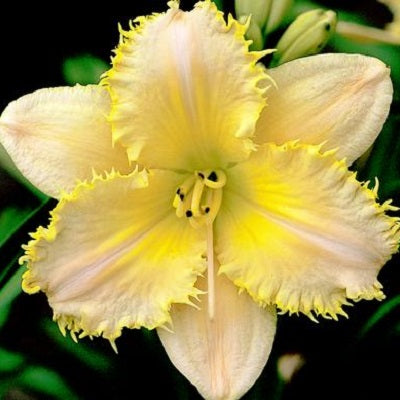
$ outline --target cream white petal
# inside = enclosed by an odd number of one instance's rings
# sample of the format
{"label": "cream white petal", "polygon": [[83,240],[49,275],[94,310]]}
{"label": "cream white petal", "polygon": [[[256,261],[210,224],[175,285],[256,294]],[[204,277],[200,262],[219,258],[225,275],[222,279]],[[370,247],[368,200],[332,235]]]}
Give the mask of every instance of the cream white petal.
{"label": "cream white petal", "polygon": [[346,158],[349,165],[370,147],[380,131],[389,111],[393,92],[389,68],[377,59],[356,54],[324,54],[316,56],[294,60],[269,71],[270,76],[275,80],[277,87],[268,89],[268,105],[262,112],[256,128],[256,142],[260,144],[270,142],[281,144],[294,139],[307,144],[319,144],[326,142],[324,149],[338,148],[337,157]]}
{"label": "cream white petal", "polygon": [[71,194],[65,194],[51,214],[51,222],[47,228],[41,227],[32,235],[32,240],[24,247],[25,253],[20,262],[25,262],[28,269],[23,277],[23,288],[27,293],[45,292],[61,330],[70,330],[72,335],[102,336],[113,342],[121,333],[123,327],[152,329],[170,321],[169,310],[171,303],[190,303],[192,297],[200,292],[194,286],[198,276],[205,270],[204,258],[205,242],[201,231],[193,229],[187,221],[176,217],[171,204],[176,189],[182,176],[169,171],[135,172],[129,175],[111,174],[95,177],[91,183],[79,183]]}
{"label": "cream white petal", "polygon": [[264,53],[248,52],[248,44],[244,38],[246,26],[240,24],[231,17],[226,22],[214,3],[208,0],[197,3],[192,11],[186,12],[174,7],[165,13],[136,19],[137,25],[123,33],[113,61],[113,67],[107,74],[106,82],[109,86],[113,104],[110,119],[113,126],[113,138],[127,146],[129,158],[149,168],[162,168],[190,170],[204,168],[213,168],[246,159],[255,144],[249,139],[253,136],[257,120],[265,102],[262,96],[263,92],[257,85],[267,75],[256,63]]}
{"label": "cream white petal", "polygon": [[0,140],[16,165],[26,178],[42,191],[52,197],[59,198],[61,190],[70,191],[75,185],[78,179],[84,179],[91,178],[93,169],[100,172],[114,168],[122,172],[129,172],[129,164],[125,150],[120,145],[112,146],[111,127],[106,118],[110,110],[110,100],[108,92],[100,86],[91,85],[87,86],[64,87],[43,89],[27,95],[9,104],[2,114],[0,120]]}
{"label": "cream white petal", "polygon": [[265,144],[245,162],[238,164],[228,171],[228,178],[220,211],[216,220],[216,252],[223,272],[238,286],[245,288],[259,304],[276,304],[283,312],[296,313],[302,312],[313,319],[315,314],[337,319],[337,315],[346,315],[341,306],[348,304],[348,300],[383,299],[382,285],[376,280],[379,270],[398,248],[400,229],[399,219],[388,215],[384,211],[397,210],[387,202],[381,205],[376,200],[376,192],[356,180],[355,174],[349,171],[343,161],[338,161],[333,151],[321,153],[319,146],[292,143],[280,146]]}
{"label": "cream white petal", "polygon": [[[260,308],[246,292],[239,294],[237,288],[223,275],[219,275],[215,282],[216,304],[214,319],[210,320],[208,313],[207,296],[200,296],[200,309],[185,305],[173,305],[171,312],[173,327],[173,332],[158,328],[159,336],[171,360],[180,372],[187,377],[205,399],[210,400],[229,400],[238,399],[251,388],[268,360],[274,337],[276,325],[276,316],[274,307]],[[200,282],[199,288],[206,290],[205,279],[199,278]]]}

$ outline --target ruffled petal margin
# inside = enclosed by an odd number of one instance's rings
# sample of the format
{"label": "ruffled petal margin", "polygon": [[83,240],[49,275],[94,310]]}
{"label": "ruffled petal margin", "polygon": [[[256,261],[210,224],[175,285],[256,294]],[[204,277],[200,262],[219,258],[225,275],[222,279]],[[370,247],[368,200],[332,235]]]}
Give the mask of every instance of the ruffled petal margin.
{"label": "ruffled petal margin", "polygon": [[41,290],[45,292],[61,330],[69,329],[72,336],[102,336],[112,343],[121,333],[122,327],[135,328],[145,327],[150,329],[170,323],[169,313],[171,304],[176,302],[189,304],[200,292],[194,286],[198,276],[204,271],[205,234],[192,228],[185,219],[178,219],[173,211],[172,201],[181,178],[178,174],[164,171],[136,172],[124,177],[114,172],[105,176],[96,176],[91,183],[81,182],[71,194],[65,194],[54,211],[48,228],[41,227],[32,235],[33,239],[24,247],[26,252],[19,262],[27,264],[28,270],[23,277],[23,289],[30,294]]}
{"label": "ruffled petal margin", "polygon": [[129,159],[151,168],[195,170],[201,168],[217,168],[246,158],[254,146],[250,138],[254,134],[255,124],[265,103],[263,96],[265,89],[259,89],[259,82],[268,78],[264,70],[256,62],[268,52],[248,52],[249,43],[244,38],[246,27],[230,17],[227,24],[213,2],[208,0],[197,3],[192,11],[185,12],[174,6],[165,13],[139,18],[129,31],[121,31],[121,41],[113,61],[113,67],[106,75],[104,82],[110,90],[113,105],[110,118],[113,128],[113,138],[127,147]]}
{"label": "ruffled petal margin", "polygon": [[368,189],[367,184],[362,184],[357,181],[354,173],[348,170],[344,161],[338,161],[333,151],[321,153],[320,146],[301,145],[292,142],[281,146],[264,144],[247,162],[239,164],[229,171],[228,182],[224,189],[224,199],[216,223],[217,254],[221,264],[220,273],[224,273],[238,286],[246,289],[259,304],[276,304],[283,312],[307,314],[312,319],[315,314],[336,319],[338,314],[346,315],[341,306],[348,304],[348,300],[383,299],[382,285],[376,280],[379,270],[398,248],[399,238],[399,219],[389,216],[384,212],[397,209],[387,202],[380,206],[376,201],[376,191]]}

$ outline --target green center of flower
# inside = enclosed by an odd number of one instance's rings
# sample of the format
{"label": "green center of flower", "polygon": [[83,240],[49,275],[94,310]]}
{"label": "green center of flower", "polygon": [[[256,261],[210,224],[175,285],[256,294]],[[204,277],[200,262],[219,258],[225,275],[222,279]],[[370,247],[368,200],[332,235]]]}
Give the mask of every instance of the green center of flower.
{"label": "green center of flower", "polygon": [[221,170],[205,170],[201,171],[195,171],[193,175],[189,176],[178,188],[173,202],[173,206],[176,210],[176,215],[180,218],[186,216],[193,227],[198,227],[204,225],[211,225],[216,217],[222,202],[222,189],[226,183],[226,174]]}

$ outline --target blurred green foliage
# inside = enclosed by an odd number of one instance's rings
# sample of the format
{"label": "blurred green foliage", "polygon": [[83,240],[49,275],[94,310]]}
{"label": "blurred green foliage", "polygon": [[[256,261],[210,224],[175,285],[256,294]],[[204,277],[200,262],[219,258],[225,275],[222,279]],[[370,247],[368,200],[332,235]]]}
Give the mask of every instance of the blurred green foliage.
{"label": "blurred green foliage", "polygon": [[9,373],[18,370],[23,364],[25,360],[24,356],[21,354],[12,352],[2,348],[0,348],[0,361],[1,359],[0,368],[0,374]]}
{"label": "blurred green foliage", "polygon": [[111,359],[107,356],[92,349],[84,343],[77,343],[72,340],[72,338],[62,336],[56,324],[48,320],[44,320],[41,326],[46,334],[60,349],[69,353],[76,358],[78,362],[85,364],[88,367],[98,371],[105,372],[109,371],[111,369],[112,365]]}
{"label": "blurred green foliage", "polygon": [[21,283],[22,275],[24,271],[24,268],[20,267],[13,275],[0,289],[0,329],[4,324],[7,320],[10,310],[12,303],[16,298],[22,291],[21,287]]}
{"label": "blurred green foliage", "polygon": [[15,381],[22,386],[30,389],[41,394],[48,395],[55,399],[63,400],[67,399],[71,400],[75,400],[79,398],[79,396],[75,395],[64,381],[61,376],[52,370],[41,366],[32,365],[25,368]]}
{"label": "blurred green foliage", "polygon": [[95,56],[88,54],[78,56],[69,58],[65,60],[62,67],[64,78],[67,84],[72,85],[79,84],[84,85],[93,84],[97,84],[102,74],[109,69],[109,64]]}

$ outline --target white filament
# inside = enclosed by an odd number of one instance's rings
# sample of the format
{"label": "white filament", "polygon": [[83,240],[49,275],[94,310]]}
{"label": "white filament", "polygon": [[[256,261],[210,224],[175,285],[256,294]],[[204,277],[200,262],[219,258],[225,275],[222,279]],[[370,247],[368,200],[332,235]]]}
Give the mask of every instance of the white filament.
{"label": "white filament", "polygon": [[214,318],[215,312],[215,281],[214,276],[215,272],[214,263],[214,257],[213,234],[213,224],[208,224],[207,227],[207,271],[208,293],[208,315],[211,322]]}

